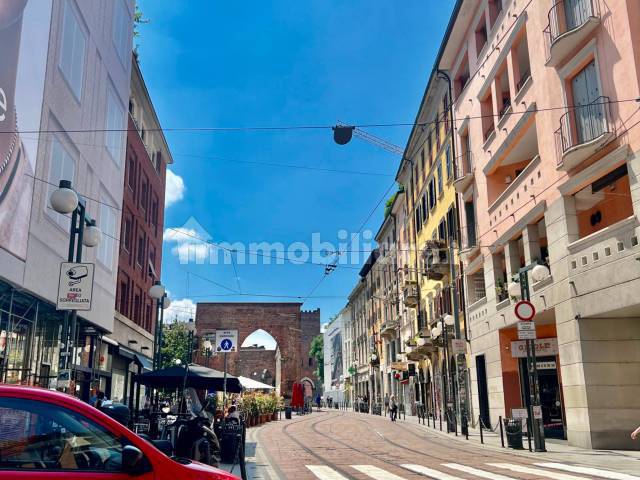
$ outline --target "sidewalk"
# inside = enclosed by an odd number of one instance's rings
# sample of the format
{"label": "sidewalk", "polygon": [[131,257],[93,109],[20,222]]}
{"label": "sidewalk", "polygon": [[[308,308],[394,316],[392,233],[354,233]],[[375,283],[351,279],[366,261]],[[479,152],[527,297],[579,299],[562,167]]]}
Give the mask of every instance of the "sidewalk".
{"label": "sidewalk", "polygon": [[[257,442],[257,432],[261,427],[253,427],[247,429],[246,444],[246,451],[245,458],[246,462],[247,478],[251,480],[278,480],[277,476],[263,452],[262,446]],[[232,473],[240,478],[240,468],[238,464],[232,469],[232,464],[221,464],[218,468]]]}
{"label": "sidewalk", "polygon": [[443,421],[442,432],[440,428],[439,420],[436,420],[436,428],[433,427],[433,420],[426,425],[418,422],[418,417],[407,415],[405,421],[399,416],[398,425],[406,425],[413,430],[425,432],[456,441],[473,443],[475,445],[497,451],[502,451],[536,460],[538,462],[555,462],[568,463],[637,475],[640,470],[640,451],[600,450],[592,450],[571,446],[566,441],[553,439],[546,439],[546,452],[528,452],[527,438],[523,438],[523,445],[526,450],[515,450],[501,447],[500,429],[497,423],[491,427],[495,428],[495,432],[483,429],[483,444],[481,444],[480,432],[478,428],[469,428],[469,437],[468,441],[458,430],[458,436],[453,433],[446,434],[446,425]]}

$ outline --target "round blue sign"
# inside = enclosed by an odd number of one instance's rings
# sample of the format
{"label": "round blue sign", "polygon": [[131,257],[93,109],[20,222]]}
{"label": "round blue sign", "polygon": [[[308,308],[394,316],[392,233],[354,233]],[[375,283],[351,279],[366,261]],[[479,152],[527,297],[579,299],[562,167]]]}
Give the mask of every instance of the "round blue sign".
{"label": "round blue sign", "polygon": [[233,346],[232,341],[229,339],[225,339],[221,342],[221,346],[220,344],[222,350],[227,351],[231,350]]}

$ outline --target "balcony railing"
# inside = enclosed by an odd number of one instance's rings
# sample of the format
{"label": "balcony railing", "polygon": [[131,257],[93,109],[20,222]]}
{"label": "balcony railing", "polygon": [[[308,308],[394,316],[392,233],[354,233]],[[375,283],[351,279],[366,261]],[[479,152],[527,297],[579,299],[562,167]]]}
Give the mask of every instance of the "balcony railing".
{"label": "balcony railing", "polygon": [[615,128],[611,119],[609,96],[601,96],[588,104],[571,107],[560,119],[560,127],[555,133],[556,145],[558,152],[558,166],[566,170],[573,168],[592,155],[601,146],[613,137]]}
{"label": "balcony railing", "polygon": [[558,0],[551,8],[548,13],[548,24],[544,31],[547,47],[547,65],[556,66],[580,43],[590,34],[600,22],[601,18],[599,0]]}
{"label": "balcony railing", "polygon": [[461,194],[466,191],[473,181],[474,174],[474,170],[472,152],[468,149],[458,160],[455,165],[454,187],[457,193]]}
{"label": "balcony railing", "polygon": [[407,307],[413,308],[417,306],[419,301],[418,294],[418,289],[417,282],[413,280],[406,280],[403,291],[404,293],[404,302]]}

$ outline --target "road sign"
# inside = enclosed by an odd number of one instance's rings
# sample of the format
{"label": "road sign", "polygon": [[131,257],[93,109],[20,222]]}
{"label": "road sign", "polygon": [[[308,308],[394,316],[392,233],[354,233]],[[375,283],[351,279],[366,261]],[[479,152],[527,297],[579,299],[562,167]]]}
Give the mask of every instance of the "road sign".
{"label": "road sign", "polygon": [[77,310],[86,311],[91,310],[91,305],[94,274],[94,264],[90,263],[82,263],[62,262],[60,266],[59,285],[56,308],[59,310]]}
{"label": "road sign", "polygon": [[535,340],[536,336],[535,323],[530,321],[518,321],[517,326],[518,340]]}
{"label": "road sign", "polygon": [[535,405],[532,407],[533,411],[533,415],[534,419],[543,419],[542,410],[541,406],[537,405]]}
{"label": "road sign", "polygon": [[514,313],[518,319],[524,321],[528,321],[532,320],[536,313],[534,305],[530,302],[526,300],[522,300],[517,302],[514,308]]}
{"label": "road sign", "polygon": [[216,352],[228,353],[237,351],[238,330],[216,330],[216,337],[215,348]]}
{"label": "road sign", "polygon": [[466,349],[465,340],[461,339],[453,339],[452,338],[451,343],[452,354],[457,355],[463,355],[466,353]]}

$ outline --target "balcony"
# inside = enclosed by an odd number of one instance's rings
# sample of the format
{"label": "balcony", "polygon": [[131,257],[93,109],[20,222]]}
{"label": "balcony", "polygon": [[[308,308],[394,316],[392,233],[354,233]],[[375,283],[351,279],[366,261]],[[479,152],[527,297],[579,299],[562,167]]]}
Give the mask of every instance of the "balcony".
{"label": "balcony", "polygon": [[449,255],[449,250],[444,242],[439,240],[431,240],[426,242],[422,252],[425,266],[425,275],[428,279],[435,280],[441,280],[444,275],[448,274],[450,270]]}
{"label": "balcony", "polygon": [[468,224],[460,230],[461,236],[461,253],[467,256],[467,258],[473,256],[479,249],[479,241],[478,227],[477,223]]}
{"label": "balcony", "polygon": [[403,289],[405,306],[410,308],[414,308],[418,305],[419,301],[417,281],[413,280],[405,280]]}
{"label": "balcony", "polygon": [[547,49],[547,66],[556,67],[580,44],[595,30],[601,21],[599,0],[559,0],[552,7],[548,13],[548,24],[544,31]]}
{"label": "balcony", "polygon": [[397,321],[393,320],[389,320],[382,324],[380,329],[380,333],[381,337],[389,339],[393,339],[396,335],[399,325]]}
{"label": "balcony", "polygon": [[557,152],[558,168],[565,171],[571,170],[590,157],[605,144],[615,137],[615,129],[611,118],[609,97],[602,96],[589,104],[570,108],[560,119],[560,128],[555,132],[555,136]]}
{"label": "balcony", "polygon": [[453,182],[453,184],[457,194],[463,194],[469,187],[472,184],[474,176],[474,168],[472,156],[472,151],[468,151],[460,157],[460,161],[455,163],[455,176]]}

